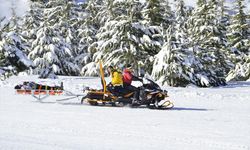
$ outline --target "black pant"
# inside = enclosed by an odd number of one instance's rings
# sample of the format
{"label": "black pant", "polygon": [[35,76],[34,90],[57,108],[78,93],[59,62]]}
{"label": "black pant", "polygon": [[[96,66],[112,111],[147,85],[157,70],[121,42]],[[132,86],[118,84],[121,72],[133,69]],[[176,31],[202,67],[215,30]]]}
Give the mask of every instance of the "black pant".
{"label": "black pant", "polygon": [[133,95],[135,99],[135,100],[139,100],[140,93],[140,89],[133,86],[132,85],[128,85],[124,84],[124,88],[125,90],[130,92],[134,92],[134,95]]}
{"label": "black pant", "polygon": [[110,83],[107,87],[108,91],[110,91],[113,95],[117,96],[121,96],[124,90],[124,89],[122,85],[120,86],[114,86],[111,84]]}

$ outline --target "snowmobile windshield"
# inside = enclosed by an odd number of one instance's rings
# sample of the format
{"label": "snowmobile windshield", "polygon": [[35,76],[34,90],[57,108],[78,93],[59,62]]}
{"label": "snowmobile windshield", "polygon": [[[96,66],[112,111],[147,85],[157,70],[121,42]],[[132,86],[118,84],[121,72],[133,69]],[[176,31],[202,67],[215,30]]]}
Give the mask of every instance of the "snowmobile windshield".
{"label": "snowmobile windshield", "polygon": [[143,78],[147,80],[147,83],[144,83],[144,87],[148,89],[156,89],[161,90],[160,86],[150,79],[148,78]]}

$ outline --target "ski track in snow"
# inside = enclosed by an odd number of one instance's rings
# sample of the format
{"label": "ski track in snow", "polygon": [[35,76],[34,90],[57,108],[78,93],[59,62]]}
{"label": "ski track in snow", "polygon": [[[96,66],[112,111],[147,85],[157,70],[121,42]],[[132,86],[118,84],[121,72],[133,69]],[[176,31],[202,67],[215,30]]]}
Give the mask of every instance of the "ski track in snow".
{"label": "ski track in snow", "polygon": [[[174,102],[175,106],[172,110],[153,110],[145,108],[116,107],[102,106],[91,106],[87,104],[80,105],[80,98],[67,101],[55,101],[67,97],[65,96],[51,96],[40,102],[28,95],[16,95],[13,86],[24,81],[36,81],[38,76],[19,76],[17,77],[12,77],[6,81],[0,81],[0,150],[18,150],[23,149],[42,150],[46,149],[61,150],[95,149],[119,149],[123,150],[132,149],[160,149],[177,150],[175,149],[188,150],[250,150],[249,146],[250,136],[250,98],[249,94],[250,88],[250,82],[244,82],[230,83],[226,87],[212,88],[197,88],[193,87],[183,88],[163,87],[169,91],[170,99]],[[50,82],[50,84],[59,84],[63,81],[65,89],[74,93],[83,94],[82,89],[86,86],[93,88],[101,88],[100,79],[91,77],[87,78],[83,77],[61,77],[56,80],[40,80],[40,82]]]}

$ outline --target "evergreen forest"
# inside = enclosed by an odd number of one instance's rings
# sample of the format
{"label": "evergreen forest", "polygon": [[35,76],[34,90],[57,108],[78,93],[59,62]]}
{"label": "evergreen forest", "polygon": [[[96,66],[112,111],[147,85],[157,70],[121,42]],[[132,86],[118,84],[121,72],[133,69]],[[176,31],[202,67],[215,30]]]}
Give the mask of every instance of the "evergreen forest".
{"label": "evergreen forest", "polygon": [[167,0],[89,0],[83,3],[78,3],[71,0],[56,0],[36,1],[30,1],[30,6],[25,15],[21,17],[16,14],[15,4],[13,3],[11,7],[11,18],[0,18],[0,73],[5,78],[23,72],[40,75],[45,72],[52,72],[57,75],[76,76],[99,76],[99,67],[98,63],[101,59],[105,67],[112,65],[122,69],[128,65],[132,65],[137,75],[147,74],[163,85],[176,86],[180,86],[184,87],[191,84],[201,87],[221,86],[230,81],[245,81],[250,79],[250,13],[245,10],[246,4],[244,0],[237,0],[232,4],[233,8],[230,8],[226,5],[224,0],[198,0],[195,7],[187,6],[184,0],[176,0],[172,3]]}

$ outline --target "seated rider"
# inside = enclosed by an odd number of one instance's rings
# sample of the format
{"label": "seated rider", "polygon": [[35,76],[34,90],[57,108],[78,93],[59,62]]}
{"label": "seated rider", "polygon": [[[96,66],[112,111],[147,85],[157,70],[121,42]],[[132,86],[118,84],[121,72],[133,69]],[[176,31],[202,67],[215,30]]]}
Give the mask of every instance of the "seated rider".
{"label": "seated rider", "polygon": [[140,101],[140,97],[139,99],[140,93],[140,89],[135,87],[136,86],[131,85],[132,81],[141,81],[142,83],[142,79],[139,78],[134,75],[133,74],[133,70],[131,65],[128,65],[127,68],[124,69],[123,74],[123,81],[124,89],[129,91],[133,91],[134,93],[134,99],[133,103],[138,103],[139,105]]}
{"label": "seated rider", "polygon": [[117,96],[121,95],[121,94],[123,90],[123,86],[122,73],[116,69],[112,66],[109,66],[108,69],[108,71],[111,77],[111,83],[109,83],[107,89],[108,87],[108,89],[113,95]]}

